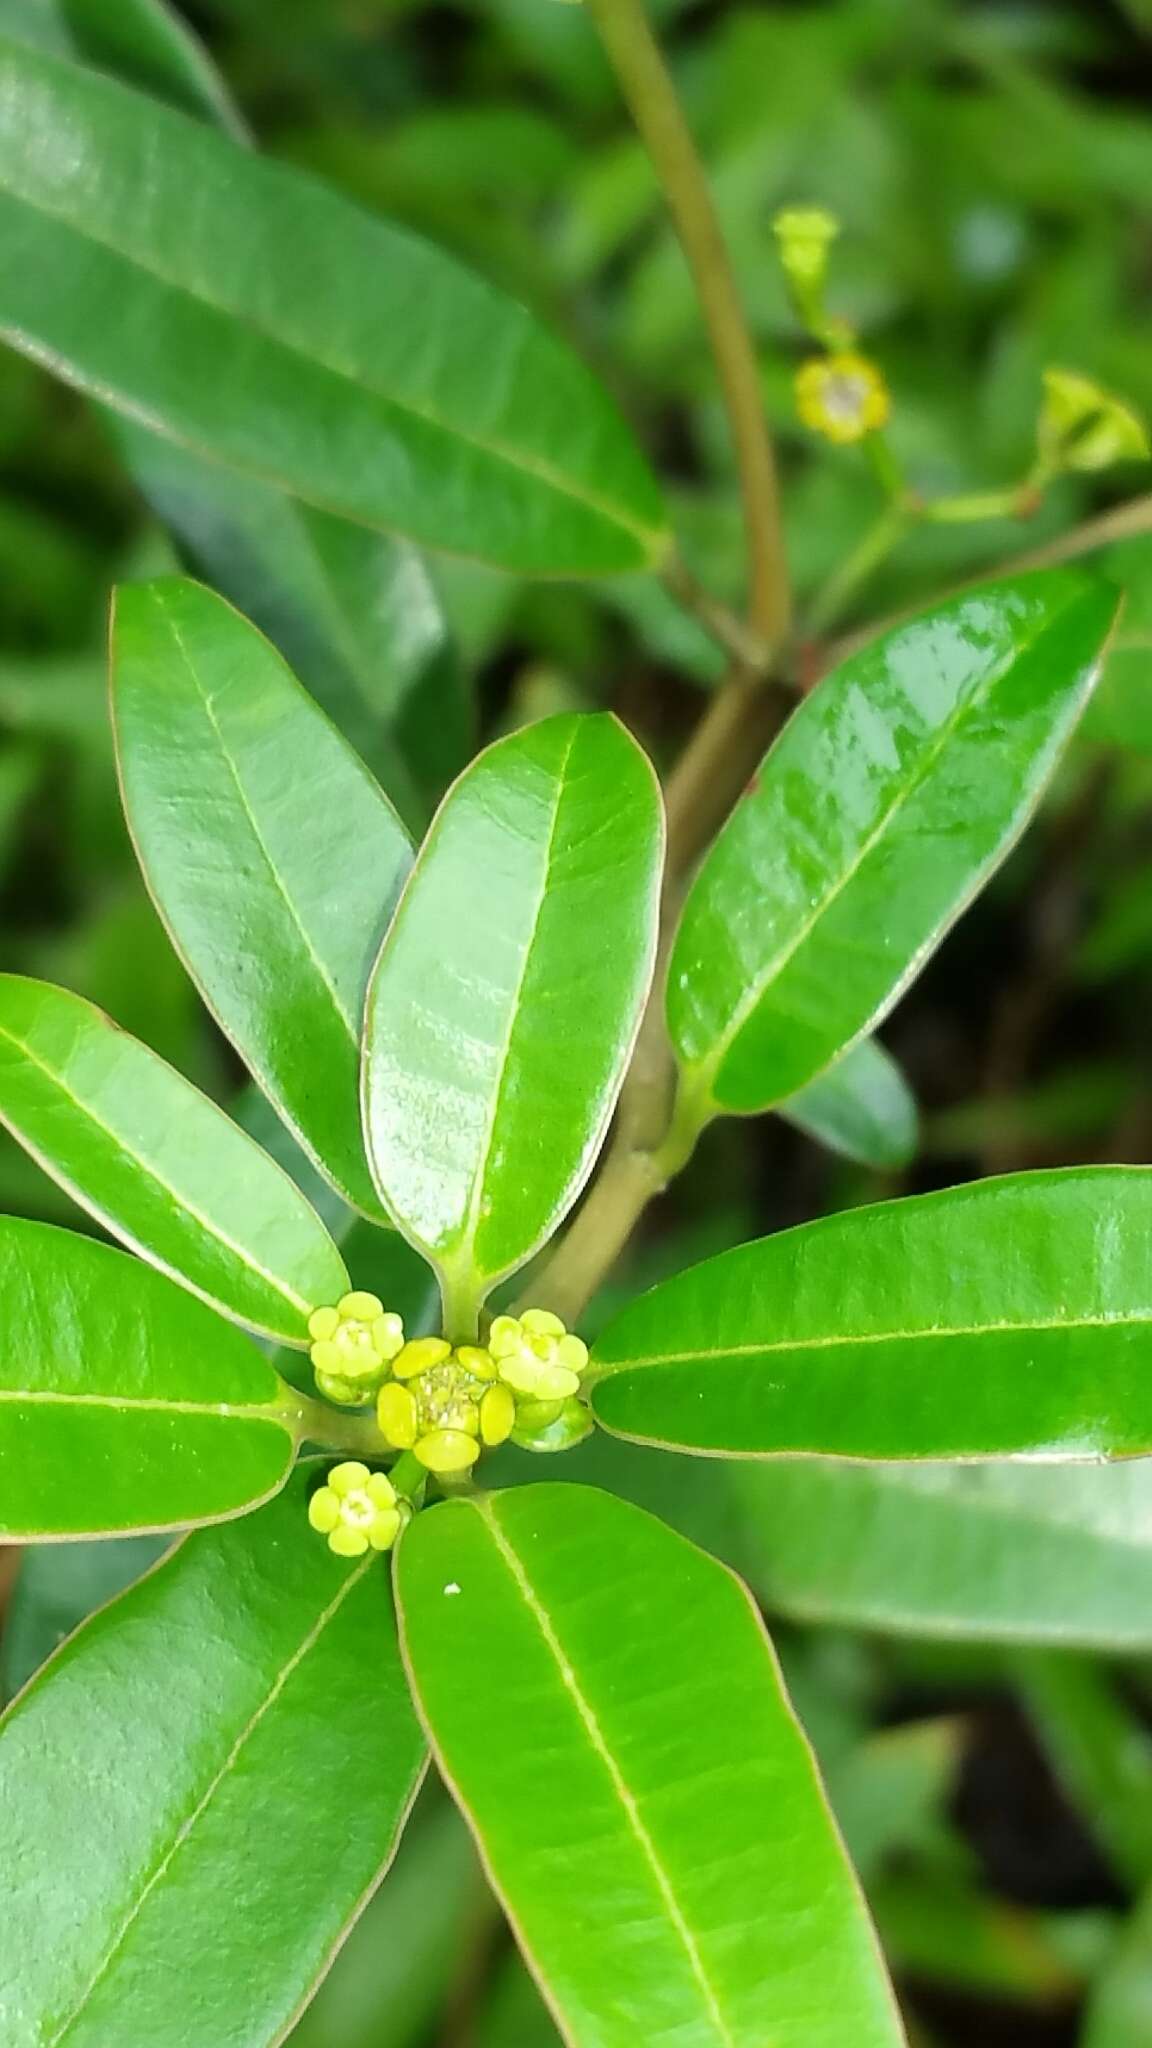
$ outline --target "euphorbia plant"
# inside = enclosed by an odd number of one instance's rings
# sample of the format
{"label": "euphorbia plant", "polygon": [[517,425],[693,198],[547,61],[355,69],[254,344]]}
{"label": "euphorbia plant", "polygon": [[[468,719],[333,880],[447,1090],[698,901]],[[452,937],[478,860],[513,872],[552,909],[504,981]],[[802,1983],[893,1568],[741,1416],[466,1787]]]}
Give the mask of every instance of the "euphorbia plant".
{"label": "euphorbia plant", "polygon": [[[112,708],[127,820],[151,895],[208,1007],[291,1135],[294,1177],[216,1104],[79,997],[37,980],[0,976],[0,1120],[128,1252],[41,1224],[0,1220],[0,1531],[17,1540],[189,1530],[148,1577],[85,1624],[14,1703],[0,1738],[5,2048],[278,2042],[390,1860],[431,1747],[565,2038],[595,2048],[647,2042],[886,2048],[904,2038],[866,1912],[756,1608],[725,1567],[624,1498],[563,1480],[564,1454],[594,1430],[719,1458],[1102,1458],[1152,1447],[1152,1400],[1139,1359],[1152,1309],[1144,1256],[1152,1177],[1123,1167],[1023,1175],[820,1220],[707,1261],[632,1301],[587,1346],[580,1322],[638,1218],[717,1118],[779,1110],[819,1130],[893,1126],[905,1108],[900,1081],[871,1034],[1026,825],[1089,696],[1117,594],[1078,566],[1046,566],[950,597],[849,652],[796,707],[742,795],[748,714],[812,665],[792,628],[754,360],[677,105],[632,0],[592,0],[695,263],[736,436],[750,544],[750,609],[739,619],[697,587],[672,550],[656,485],[609,402],[558,342],[446,259],[82,64],[0,37],[0,319],[9,337],[151,429],[305,501],[276,500],[307,550],[334,512],[534,573],[657,572],[731,650],[734,669],[666,787],[627,730],[606,714],[566,713],[497,739],[450,787],[418,851],[375,778],[257,630],[210,589],[178,575],[123,588],[113,616]],[[819,611],[824,626],[912,521],[985,516],[989,506],[918,498],[880,439],[889,405],[879,373],[823,307],[826,217],[803,209],[780,223],[785,266],[821,358],[800,367],[803,416],[836,441],[865,443],[886,504]],[[1056,470],[1141,451],[1144,430],[1108,393],[1064,373],[1042,411],[1034,495]],[[200,76],[179,40],[163,49],[185,87]]]}

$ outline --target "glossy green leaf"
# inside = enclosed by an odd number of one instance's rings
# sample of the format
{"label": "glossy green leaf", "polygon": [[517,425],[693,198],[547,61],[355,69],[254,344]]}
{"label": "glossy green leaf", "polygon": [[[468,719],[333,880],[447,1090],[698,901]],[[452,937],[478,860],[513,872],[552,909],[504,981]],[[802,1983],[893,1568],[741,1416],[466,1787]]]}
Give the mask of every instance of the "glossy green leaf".
{"label": "glossy green leaf", "polygon": [[126,419],[108,415],[117,446],[138,487],[178,541],[205,582],[234,604],[272,640],[308,691],[365,761],[407,824],[423,828],[429,814],[418,764],[409,760],[404,715],[410,705],[431,703],[432,741],[446,756],[436,796],[467,758],[459,672],[427,563],[410,543],[324,514],[255,479],[220,466]]}
{"label": "glossy green leaf", "polygon": [[594,574],[645,567],[662,553],[664,533],[657,489],[616,412],[584,367],[527,312],[433,248],[361,211],[296,171],[257,159],[222,136],[104,77],[3,39],[0,50],[0,333],[81,387],[182,443],[342,515],[529,572]]}
{"label": "glossy green leaf", "polygon": [[379,1217],[360,1136],[358,1092],[360,1022],[369,970],[411,858],[408,837],[371,776],[258,632],[214,594],[182,578],[121,589],[115,615],[113,706],[126,812],[147,883],[178,950],[210,1009],[309,1154],[351,1204]]}
{"label": "glossy green leaf", "polygon": [[113,2040],[166,2048],[257,2048],[279,2040],[390,1860],[422,1768],[422,1749],[399,1658],[386,1574],[375,1559],[353,1566],[337,1561],[306,1527],[303,1471],[279,1500],[240,1523],[194,1535],[133,1589],[96,1615],[43,1670],[0,1723],[0,1819],[6,1848],[5,1967],[0,1982],[0,2032],[7,2048],[107,2048]]}
{"label": "glossy green leaf", "polygon": [[239,137],[244,128],[211,64],[188,27],[163,0],[0,0],[0,33],[60,56],[76,56],[172,103],[183,110],[212,120]]}
{"label": "glossy green leaf", "polygon": [[[442,746],[460,740],[459,677],[446,651],[444,629],[427,570],[411,545],[310,508],[252,476],[230,470],[104,407],[102,415],[135,482],[211,585],[268,633],[303,682],[376,774],[407,823],[423,825],[428,817],[422,790],[397,747],[397,699],[410,691],[436,691],[438,708],[457,715],[434,719]],[[0,0],[0,31],[60,54],[80,57],[191,112],[199,112],[241,139],[244,129],[218,76],[191,35],[160,0]],[[452,756],[435,794],[463,763]]]}
{"label": "glossy green leaf", "polygon": [[784,1119],[830,1149],[858,1163],[883,1171],[905,1165],[916,1152],[918,1125],[917,1103],[898,1065],[878,1042],[865,1038],[804,1089],[778,1105],[778,1112]]}
{"label": "glossy green leaf", "polygon": [[352,1931],[349,1939],[291,2036],[291,2048],[427,2048],[463,1963],[499,1914],[483,1879],[470,1837],[453,1805],[441,1794],[442,1803],[430,1813],[417,1812],[407,1828],[388,1879]]}
{"label": "glossy green leaf", "polygon": [[22,1550],[15,1585],[6,1606],[0,1642],[0,1701],[7,1703],[91,1612],[125,1590],[157,1562],[173,1539],[169,1536],[144,1536],[30,1544]]}
{"label": "glossy green leaf", "polygon": [[544,1485],[440,1505],[417,1518],[401,1542],[397,1567],[402,1636],[416,1695],[440,1765],[477,1836],[490,1875],[567,2040],[611,2048],[675,2038],[725,2048],[768,2040],[778,2048],[894,2048],[903,2038],[862,1901],[827,1809],[813,1759],[786,1697],[772,1650],[746,1591],[721,1566],[643,1512],[590,1488]]}
{"label": "glossy green leaf", "polygon": [[48,1225],[0,1218],[0,1311],[5,1337],[0,1353],[0,1535],[77,1535],[171,1527],[223,1518],[255,1504],[281,1487],[295,1455],[294,1423],[276,1375],[249,1339],[151,1268],[119,1251]]}
{"label": "glossy green leaf", "polygon": [[720,1455],[765,1456],[804,1451],[863,1458],[1050,1457],[1095,1458],[1152,1452],[1152,1385],[1144,1365],[1152,1326],[1152,1277],[1144,1251],[1152,1225],[1152,1169],[1114,1167],[1023,1174],[837,1215],[725,1253],[659,1286],[623,1312],[594,1346],[593,1409],[604,1426],[623,1435]]}
{"label": "glossy green leaf", "polygon": [[624,728],[609,716],[553,717],[497,743],[480,756],[450,791],[431,829],[373,972],[366,1022],[365,1113],[370,1154],[382,1199],[403,1230],[435,1259],[454,1298],[477,1296],[525,1260],[557,1225],[591,1170],[630,1054],[652,971],[663,846],[662,808],[651,766]]}
{"label": "glossy green leaf", "polygon": [[687,899],[669,967],[667,1017],[689,1092],[704,1107],[747,1113],[772,1106],[802,1088],[883,1017],[1019,835],[1087,699],[1117,602],[1110,585],[1062,568],[987,587],[920,616],[852,657],[804,700],[765,759],[755,783],[708,854]]}
{"label": "glossy green leaf", "polygon": [[[800,1620],[947,1639],[1079,1645],[1113,1652],[1152,1650],[1152,1461],[1136,1460],[1110,1465],[1055,1465],[1008,1460],[979,1464],[873,1463],[799,1458],[725,1466],[722,1475],[741,1523],[731,1547],[759,1596],[771,1610]],[[702,1472],[700,1460],[677,1460]]]}
{"label": "glossy green leaf", "polygon": [[288,1176],[208,1098],[84,999],[44,982],[0,975],[0,1119],[46,1170],[111,1232],[218,1309],[267,1335],[298,1346],[308,1343],[307,1320],[313,1307],[338,1300],[350,1285],[343,1261],[319,1218]]}

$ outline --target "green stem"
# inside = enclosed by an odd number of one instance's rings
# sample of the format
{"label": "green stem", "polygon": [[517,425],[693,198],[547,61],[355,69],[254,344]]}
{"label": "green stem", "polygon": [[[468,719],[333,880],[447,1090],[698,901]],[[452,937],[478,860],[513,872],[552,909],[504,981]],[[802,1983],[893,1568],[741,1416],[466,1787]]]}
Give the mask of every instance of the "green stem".
{"label": "green stem", "polygon": [[444,1335],[454,1344],[474,1343],[478,1341],[480,1301],[477,1295],[474,1272],[467,1266],[457,1273],[450,1268],[441,1267],[439,1275],[442,1304],[442,1326]]}
{"label": "green stem", "polygon": [[686,1164],[712,1113],[711,1105],[681,1087],[664,1140],[652,1151],[635,1147],[622,1132],[608,1153],[603,1168],[584,1205],[517,1309],[530,1304],[546,1305],[570,1324],[575,1322],[625,1246],[646,1206]]}
{"label": "green stem", "polygon": [[812,638],[821,635],[838,620],[852,599],[899,542],[915,521],[917,514],[904,503],[893,503],[886,508],[862,537],[858,545],[844,560],[816,596],[805,622],[806,631]]}
{"label": "green stem", "polygon": [[921,517],[933,523],[979,523],[993,520],[1026,518],[1031,507],[1030,500],[1025,503],[1025,487],[1017,485],[1006,489],[959,495],[927,502],[921,507]]}
{"label": "green stem", "polygon": [[[1121,503],[1050,540],[1013,555],[999,563],[995,570],[987,568],[934,594],[930,601],[939,605],[980,585],[991,573],[1002,579],[1077,559],[1121,541],[1152,532],[1152,493]],[[918,614],[929,600],[921,598],[838,639],[824,653],[822,668],[833,667],[883,634]]]}
{"label": "green stem", "polygon": [[864,445],[864,451],[875,476],[886,496],[891,500],[907,504],[909,494],[905,478],[886,436],[878,430],[868,435]]}
{"label": "green stem", "polygon": [[643,0],[589,0],[587,4],[661,184],[680,241],[692,273],[721,383],[739,469],[749,568],[749,622],[757,639],[774,648],[788,632],[790,605],[774,457],[766,423],[759,367],[734,275],[702,166],[658,44],[652,33]]}
{"label": "green stem", "polygon": [[286,1397],[282,1402],[282,1409],[294,1419],[300,1441],[313,1442],[326,1450],[346,1451],[361,1457],[379,1460],[392,1454],[392,1448],[379,1430],[374,1414],[341,1409],[292,1389],[286,1389]]}
{"label": "green stem", "polygon": [[664,572],[662,579],[668,591],[681,608],[699,623],[721,649],[734,661],[757,674],[770,665],[770,653],[742,621],[698,582],[678,555],[673,555]]}
{"label": "green stem", "polygon": [[396,1460],[389,1470],[389,1477],[396,1492],[410,1501],[414,1508],[418,1508],[422,1503],[428,1479],[428,1472],[412,1451],[405,1451]]}

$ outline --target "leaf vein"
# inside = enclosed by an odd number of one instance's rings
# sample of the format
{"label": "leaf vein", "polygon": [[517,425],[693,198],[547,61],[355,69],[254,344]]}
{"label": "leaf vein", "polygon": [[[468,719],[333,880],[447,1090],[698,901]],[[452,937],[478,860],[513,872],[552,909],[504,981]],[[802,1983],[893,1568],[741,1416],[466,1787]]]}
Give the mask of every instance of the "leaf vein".
{"label": "leaf vein", "polygon": [[1120,1326],[1140,1326],[1152,1322],[1152,1306],[1131,1313],[1119,1312],[1099,1315],[957,1325],[942,1325],[921,1329],[895,1329],[844,1335],[839,1334],[687,1349],[615,1360],[593,1360],[593,1373],[606,1378],[620,1372],[652,1366],[683,1364],[802,1351],[858,1347],[893,1342],[917,1342],[1001,1334],[1027,1334]]}
{"label": "leaf vein", "polygon": [[345,1577],[337,1593],[276,1676],[260,1704],[238,1734],[222,1764],[153,1871],[78,2000],[45,2048],[59,2048],[113,1963],[154,1889],[160,1883],[240,1758],[243,1750],[350,1594],[376,1560],[371,1556]]}
{"label": "leaf vein", "polygon": [[[168,273],[159,264],[132,253],[107,234],[96,233],[89,225],[80,225],[68,208],[50,206],[41,194],[32,198],[10,184],[8,194],[31,212],[57,222],[82,241],[109,254],[162,287],[228,320],[308,367],[321,369],[361,393],[369,394],[392,413],[409,418],[526,476],[636,538],[650,558],[660,531],[641,524],[618,505],[585,486],[579,486],[545,459],[447,421],[433,406],[386,392],[369,383],[358,371],[329,355],[310,354],[300,345],[196,286]],[[161,432],[171,431],[161,422]]]}
{"label": "leaf vein", "polygon": [[167,613],[172,635],[211,725],[235,788],[243,812],[249,822],[253,837],[275,887],[331,1000],[339,1020],[358,1057],[359,1041],[354,1019],[348,1015],[341,998],[285,885],[263,835],[234,760],[226,742],[210,696],[203,686],[177,619],[161,593],[157,592],[154,599]]}
{"label": "leaf vein", "polygon": [[[995,667],[984,688],[960,699],[924,754],[910,779],[900,785],[891,801],[841,873],[783,947],[752,978],[745,994],[736,1006],[714,1052],[701,1065],[712,1076],[718,1071],[768,989],[795,957],[844,891],[856,878],[897,816],[920,790],[955,735],[970,716],[981,709],[1010,664],[1021,652],[1019,645]],[[1042,620],[1027,644],[1029,653],[1050,628],[1052,620]]]}
{"label": "leaf vein", "polygon": [[[150,1161],[136,1151],[80,1097],[68,1085],[64,1077],[6,1025],[0,1024],[0,1036],[18,1049],[100,1131],[160,1190],[176,1200],[189,1216],[248,1269],[268,1283],[283,1299],[305,1316],[312,1305],[229,1236],[227,1232],[205,1215],[193,1201],[162,1177]],[[142,1256],[154,1256],[142,1242],[116,1222],[108,1211],[88,1198],[69,1177],[57,1173],[46,1155],[18,1129],[16,1121],[0,1106],[0,1121],[5,1122],[33,1157],[108,1228],[127,1239]],[[179,1270],[165,1261],[161,1263],[165,1271],[177,1276]],[[195,1289],[202,1298],[216,1300]],[[208,1104],[216,1114],[216,1104]]]}
{"label": "leaf vein", "polygon": [[490,1496],[479,1506],[492,1532],[493,1541],[542,1636],[596,1754],[601,1761],[635,1839],[650,1868],[671,1923],[683,1947],[719,2040],[728,2048],[738,2048],[706,1970],[698,1944],[677,1897],[674,1886],[643,1817],[638,1800],[624,1776],[542,1602],[538,1598],[520,1558],[499,1527],[496,1496]]}

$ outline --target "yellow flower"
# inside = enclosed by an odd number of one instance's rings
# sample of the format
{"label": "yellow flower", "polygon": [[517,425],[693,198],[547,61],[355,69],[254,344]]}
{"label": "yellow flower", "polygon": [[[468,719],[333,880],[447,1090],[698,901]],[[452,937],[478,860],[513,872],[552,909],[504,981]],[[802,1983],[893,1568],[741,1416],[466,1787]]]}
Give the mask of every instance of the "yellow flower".
{"label": "yellow flower", "polygon": [[805,424],[836,444],[855,443],[886,424],[891,407],[889,390],[878,368],[868,359],[849,351],[811,359],[802,365],[796,376],[795,388],[798,411]]}
{"label": "yellow flower", "polygon": [[1051,367],[1043,373],[1045,393],[1038,424],[1038,438],[1041,455],[1051,468],[1086,471],[1100,470],[1122,461],[1147,461],[1152,454],[1147,425],[1135,409],[1082,374]]}
{"label": "yellow flower", "polygon": [[397,1449],[411,1449],[426,1469],[443,1476],[468,1471],[478,1458],[482,1447],[499,1445],[511,1434],[515,1420],[515,1402],[508,1388],[498,1380],[496,1364],[487,1349],[479,1346],[460,1346],[454,1352],[444,1339],[419,1339],[407,1344],[393,1362],[393,1377],[380,1390],[377,1403],[378,1424],[387,1442]]}
{"label": "yellow flower", "polygon": [[372,1550],[385,1551],[393,1545],[403,1524],[403,1512],[389,1478],[382,1472],[372,1473],[359,1461],[349,1461],[332,1468],[325,1483],[312,1496],[307,1510],[311,1527],[327,1537],[329,1547],[338,1557],[357,1558]]}
{"label": "yellow flower", "polygon": [[390,1362],[401,1352],[404,1342],[402,1318],[394,1313],[386,1313],[380,1300],[370,1292],[352,1291],[336,1305],[317,1308],[309,1317],[310,1353],[318,1388],[328,1399],[340,1405],[353,1406],[368,1402],[385,1376]]}
{"label": "yellow flower", "polygon": [[489,1348],[501,1379],[519,1397],[537,1402],[562,1401],[578,1391],[580,1375],[588,1361],[587,1348],[579,1338],[568,1333],[561,1319],[545,1310],[528,1309],[520,1317],[500,1316],[494,1320],[489,1337]]}
{"label": "yellow flower", "polygon": [[588,1356],[587,1347],[547,1310],[527,1310],[519,1318],[505,1315],[494,1320],[488,1345],[462,1345],[453,1349],[444,1338],[424,1338],[408,1341],[391,1361],[391,1375],[377,1395],[377,1423],[387,1443],[398,1451],[412,1451],[427,1470],[444,1477],[468,1472],[486,1448],[496,1447],[512,1437],[529,1448],[564,1448],[592,1427],[584,1410],[581,1419],[570,1414]]}

